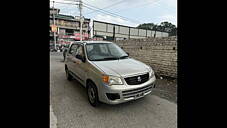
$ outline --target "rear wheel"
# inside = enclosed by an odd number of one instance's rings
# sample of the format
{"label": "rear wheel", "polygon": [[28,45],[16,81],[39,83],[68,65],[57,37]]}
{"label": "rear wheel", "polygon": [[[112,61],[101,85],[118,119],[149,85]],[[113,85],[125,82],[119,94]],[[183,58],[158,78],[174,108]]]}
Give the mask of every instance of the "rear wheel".
{"label": "rear wheel", "polygon": [[87,86],[89,86],[87,88],[87,92],[89,103],[94,107],[98,106],[99,102],[98,99],[98,92],[96,86],[91,82],[89,82]]}
{"label": "rear wheel", "polygon": [[66,68],[65,67],[66,76],[67,80],[71,81],[73,78],[71,74],[70,74],[68,69]]}

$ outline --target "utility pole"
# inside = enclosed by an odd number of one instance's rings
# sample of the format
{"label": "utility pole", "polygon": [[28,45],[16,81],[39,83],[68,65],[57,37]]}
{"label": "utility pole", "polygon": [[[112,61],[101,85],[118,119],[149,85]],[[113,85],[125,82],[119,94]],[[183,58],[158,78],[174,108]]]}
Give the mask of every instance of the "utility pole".
{"label": "utility pole", "polygon": [[79,4],[80,18],[80,41],[82,41],[82,30],[83,26],[82,28],[83,23],[82,18],[82,0],[79,0]]}
{"label": "utility pole", "polygon": [[[56,1],[53,1],[53,23],[55,27],[55,20],[54,7],[54,2]],[[56,39],[55,30],[54,33],[54,48],[56,51]]]}
{"label": "utility pole", "polygon": [[113,40],[115,43],[115,24],[113,27]]}
{"label": "utility pole", "polygon": [[154,38],[156,38],[156,30],[155,28]]}
{"label": "utility pole", "polygon": [[154,38],[156,38],[157,25],[156,24],[154,28],[155,28]]}

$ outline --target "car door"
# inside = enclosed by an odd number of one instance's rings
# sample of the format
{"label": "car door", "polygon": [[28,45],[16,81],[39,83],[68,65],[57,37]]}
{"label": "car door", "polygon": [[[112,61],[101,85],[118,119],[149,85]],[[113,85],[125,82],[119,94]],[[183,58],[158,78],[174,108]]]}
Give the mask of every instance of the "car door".
{"label": "car door", "polygon": [[75,57],[76,51],[78,47],[78,44],[72,44],[70,48],[69,49],[66,59],[66,63],[69,70],[74,73],[74,69]]}
{"label": "car door", "polygon": [[[75,57],[75,62],[73,64],[77,77],[83,82],[84,82],[86,78],[85,79],[86,75],[86,70],[87,72],[86,67],[86,62],[84,62],[80,59]],[[85,54],[83,45],[82,44],[78,46],[75,56],[78,55],[83,56],[81,57],[85,58]]]}

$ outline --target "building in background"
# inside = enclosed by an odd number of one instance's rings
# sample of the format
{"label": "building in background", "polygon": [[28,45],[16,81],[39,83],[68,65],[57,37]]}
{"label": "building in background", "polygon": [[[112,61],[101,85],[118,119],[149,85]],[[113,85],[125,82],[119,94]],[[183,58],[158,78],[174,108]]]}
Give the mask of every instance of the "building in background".
{"label": "building in background", "polygon": [[[57,26],[56,39],[57,45],[60,44],[67,44],[71,42],[69,41],[75,41],[80,40],[80,22],[79,17],[75,17],[68,15],[64,15],[59,13],[60,11],[60,9],[52,8],[50,8],[50,17],[49,15],[50,21],[50,29],[49,27],[50,33],[50,43],[53,44],[54,39],[54,35],[52,31],[51,26],[54,24],[53,19],[53,14],[55,18],[55,25]],[[89,36],[89,26],[90,20],[85,18],[83,24],[83,29],[82,33],[83,37],[83,40],[88,40]]]}

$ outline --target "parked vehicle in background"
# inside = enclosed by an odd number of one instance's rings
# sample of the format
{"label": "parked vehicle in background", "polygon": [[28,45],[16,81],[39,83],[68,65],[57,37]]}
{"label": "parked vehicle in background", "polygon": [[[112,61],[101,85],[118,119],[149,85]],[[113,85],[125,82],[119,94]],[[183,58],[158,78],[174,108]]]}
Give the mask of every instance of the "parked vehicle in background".
{"label": "parked vehicle in background", "polygon": [[119,47],[115,44],[111,42],[101,41],[84,41],[82,42],[78,42],[72,43],[66,53],[65,68],[66,76],[68,80],[72,80],[74,78],[79,81],[82,85],[86,87],[88,98],[88,100],[92,106],[97,106],[100,101],[109,104],[117,104],[144,97],[146,95],[150,94],[155,86],[155,82],[156,78],[154,72],[151,67],[141,62],[129,57],[130,56]]}

